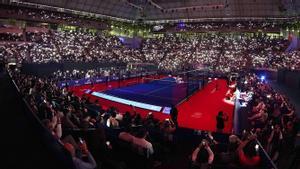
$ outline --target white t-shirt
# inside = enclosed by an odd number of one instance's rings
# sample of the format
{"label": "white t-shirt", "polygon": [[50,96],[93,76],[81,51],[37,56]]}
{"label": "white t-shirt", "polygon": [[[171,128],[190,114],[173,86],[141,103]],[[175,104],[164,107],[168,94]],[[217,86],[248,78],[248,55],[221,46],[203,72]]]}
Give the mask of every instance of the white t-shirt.
{"label": "white t-shirt", "polygon": [[154,152],[152,144],[143,138],[136,138],[136,136],[133,140],[133,144],[140,146],[149,150],[147,151],[151,154],[155,153]]}

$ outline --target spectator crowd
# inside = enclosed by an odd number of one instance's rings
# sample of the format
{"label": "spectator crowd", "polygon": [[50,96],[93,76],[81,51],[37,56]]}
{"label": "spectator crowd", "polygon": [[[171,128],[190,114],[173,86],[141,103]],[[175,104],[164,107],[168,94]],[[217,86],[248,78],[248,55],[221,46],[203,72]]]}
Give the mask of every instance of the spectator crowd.
{"label": "spectator crowd", "polygon": [[[170,118],[162,121],[157,120],[151,112],[143,119],[133,106],[132,112],[119,112],[117,108],[103,108],[96,99],[92,101],[88,96],[77,97],[65,88],[58,88],[56,85],[57,77],[42,78],[15,72],[13,78],[19,88],[21,93],[29,104],[33,112],[39,117],[55,138],[62,142],[73,157],[74,163],[77,167],[87,166],[90,168],[101,167],[102,164],[111,168],[125,168],[129,163],[125,160],[123,155],[118,156],[121,150],[128,145],[133,148],[135,153],[142,153],[147,160],[151,158],[153,162],[151,166],[160,165],[168,159],[168,153],[176,152],[176,138],[181,136],[177,132],[177,126]],[[266,163],[263,159],[262,147],[266,150],[274,163],[278,162],[279,158],[282,158],[284,153],[289,152],[293,149],[294,141],[296,134],[299,129],[299,120],[296,116],[294,107],[284,95],[278,93],[271,88],[269,84],[252,74],[246,74],[241,80],[240,87],[242,92],[251,93],[252,97],[249,103],[249,112],[248,119],[251,126],[240,135],[230,135],[226,140],[218,138],[218,133],[206,132],[202,132],[200,143],[190,155],[190,168],[206,168],[220,166],[224,166],[232,168],[250,168],[265,167]],[[91,140],[84,141],[77,135],[72,134],[70,131],[82,130],[87,132],[92,129],[95,133]],[[92,147],[91,151],[86,147]]]}
{"label": "spectator crowd", "polygon": [[246,35],[232,36],[224,34],[214,35],[216,34],[209,34],[205,36],[184,37],[180,37],[173,35],[166,35],[163,37],[145,39],[140,49],[125,48],[117,37],[106,35],[100,32],[92,33],[81,31],[57,31],[51,30],[47,33],[27,33],[27,42],[17,43],[3,43],[0,47],[0,54],[8,59],[14,58],[18,63],[26,62],[33,63],[42,63],[70,61],[81,62],[111,62],[134,63],[152,63],[158,65],[159,69],[170,70],[178,70],[187,67],[193,67],[206,66],[218,71],[225,72],[239,71],[243,69],[254,68],[263,68],[276,69],[283,68],[295,70],[300,68],[299,57],[299,51],[285,52],[285,50],[288,46],[289,42],[283,38],[278,38],[272,39],[268,37],[250,37]]}
{"label": "spectator crowd", "polygon": [[[159,69],[175,71],[189,67],[209,67],[215,71],[224,73],[244,71],[250,68],[287,69],[300,69],[300,51],[285,52],[289,42],[283,38],[272,38],[260,36],[251,37],[241,33],[238,37],[227,34],[207,34],[203,36],[184,37],[174,35],[145,39],[140,49],[133,49],[124,47],[118,37],[109,36],[101,32],[92,33],[79,30],[65,31],[50,30],[46,33],[26,33],[25,41],[17,35],[2,37],[0,47],[0,57],[6,60],[14,60],[18,63],[60,63],[65,61],[84,62],[99,62],[152,63],[157,65]],[[113,168],[118,169],[139,167],[146,168],[144,161],[125,159],[131,153],[141,155],[153,165],[159,165],[168,160],[168,156],[178,150],[177,137],[182,137],[178,132],[178,124],[171,119],[160,121],[150,112],[146,117],[142,117],[133,107],[132,112],[121,112],[115,107],[105,108],[96,100],[92,101],[88,96],[77,97],[66,88],[61,88],[56,85],[59,80],[105,75],[107,70],[98,70],[92,69],[87,71],[75,70],[54,72],[51,77],[38,77],[17,72],[11,73],[22,95],[28,103],[33,113],[38,116],[44,125],[52,134],[70,153],[76,168]],[[286,153],[293,149],[294,139],[299,128],[299,120],[296,116],[295,108],[284,95],[277,93],[269,84],[252,74],[246,74],[239,83],[242,91],[252,95],[249,105],[248,119],[251,126],[239,136],[232,134],[224,140],[218,138],[216,133],[202,132],[200,142],[190,154],[190,168],[207,168],[220,165],[229,168],[264,168],[261,148],[265,149],[275,164]],[[39,11],[40,13],[27,12],[26,15],[43,19],[65,19],[71,23],[78,23],[67,15],[58,16],[53,13]],[[188,28],[195,29],[203,28],[212,29],[218,27],[213,24],[200,24],[196,25],[187,25]],[[268,23],[260,25],[250,23],[252,28],[263,27],[275,27],[275,23]],[[84,137],[86,134],[73,134],[79,131],[85,133],[93,131],[92,137]],[[113,76],[119,72],[113,68],[107,76]],[[249,28],[243,24],[239,24],[239,28]],[[24,14],[23,10],[18,10],[17,14]],[[4,43],[12,40],[20,43]],[[123,155],[120,150],[127,152]],[[229,27],[225,23],[222,27]],[[142,166],[137,166],[138,161]]]}

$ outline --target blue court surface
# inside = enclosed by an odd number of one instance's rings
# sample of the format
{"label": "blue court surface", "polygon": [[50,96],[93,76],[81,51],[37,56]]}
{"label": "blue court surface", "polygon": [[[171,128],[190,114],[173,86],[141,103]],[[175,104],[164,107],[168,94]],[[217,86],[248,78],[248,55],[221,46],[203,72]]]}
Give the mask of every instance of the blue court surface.
{"label": "blue court surface", "polygon": [[[188,84],[186,83],[178,83],[175,79],[171,77],[161,79],[157,80],[149,80],[149,82],[145,82],[141,84],[138,84],[130,86],[113,89],[102,92],[103,93],[112,96],[120,98],[138,102],[143,103],[165,107],[170,107],[171,105],[175,105],[182,101],[187,96],[187,88]],[[195,86],[195,83],[191,88],[189,83],[189,88],[188,90],[194,90]]]}

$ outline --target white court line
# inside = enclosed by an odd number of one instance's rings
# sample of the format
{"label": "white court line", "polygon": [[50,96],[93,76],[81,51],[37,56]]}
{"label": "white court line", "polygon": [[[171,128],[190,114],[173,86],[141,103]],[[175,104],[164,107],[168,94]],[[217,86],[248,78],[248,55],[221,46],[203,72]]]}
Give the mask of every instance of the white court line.
{"label": "white court line", "polygon": [[135,101],[122,98],[121,98],[114,96],[103,93],[96,92],[92,92],[91,95],[99,97],[105,99],[120,103],[128,105],[130,105],[141,108],[150,110],[160,112],[162,108],[162,106],[160,106],[144,103]]}

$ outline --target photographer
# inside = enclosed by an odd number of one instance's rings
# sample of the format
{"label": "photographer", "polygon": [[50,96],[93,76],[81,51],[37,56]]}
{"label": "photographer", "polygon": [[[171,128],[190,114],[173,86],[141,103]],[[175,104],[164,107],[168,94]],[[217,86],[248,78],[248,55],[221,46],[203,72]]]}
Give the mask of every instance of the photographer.
{"label": "photographer", "polygon": [[214,154],[209,145],[208,141],[204,139],[203,139],[197,148],[193,151],[192,156],[192,167],[190,168],[195,169],[199,168],[204,169],[210,168],[209,167],[212,163],[214,159]]}

